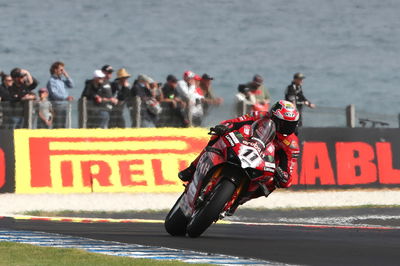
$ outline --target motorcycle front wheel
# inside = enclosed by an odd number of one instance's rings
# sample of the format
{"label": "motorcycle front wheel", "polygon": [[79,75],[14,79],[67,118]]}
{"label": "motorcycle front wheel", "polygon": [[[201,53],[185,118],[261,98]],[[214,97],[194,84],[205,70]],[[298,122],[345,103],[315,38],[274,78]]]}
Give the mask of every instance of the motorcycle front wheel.
{"label": "motorcycle front wheel", "polygon": [[186,234],[186,229],[188,221],[188,220],[182,211],[179,206],[180,201],[184,195],[183,193],[176,202],[175,204],[168,214],[165,219],[164,225],[166,230],[170,235],[175,236],[185,236]]}
{"label": "motorcycle front wheel", "polygon": [[227,202],[231,200],[233,194],[236,188],[234,184],[228,180],[223,179],[215,188],[211,193],[212,193],[210,197],[200,209],[196,210],[192,217],[191,221],[187,227],[187,232],[190,237],[197,237],[201,235],[214,221],[218,220],[220,214],[223,210]]}

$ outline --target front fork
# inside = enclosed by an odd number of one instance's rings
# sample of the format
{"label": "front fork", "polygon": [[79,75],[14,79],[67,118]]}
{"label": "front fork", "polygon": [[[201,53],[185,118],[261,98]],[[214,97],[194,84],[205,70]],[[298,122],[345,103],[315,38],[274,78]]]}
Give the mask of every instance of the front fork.
{"label": "front fork", "polygon": [[[249,179],[241,177],[239,181],[238,179],[240,178],[236,177],[232,176],[233,177],[228,177],[228,178],[236,187],[231,199],[225,206],[223,210],[223,212],[230,210],[232,206],[236,206],[237,205],[241,195],[242,194],[249,183]],[[199,195],[197,205],[196,203],[196,208],[205,201],[206,198],[216,186],[220,181],[223,176],[221,174],[223,170],[224,166],[222,166],[217,169],[216,169],[205,187],[204,187]]]}

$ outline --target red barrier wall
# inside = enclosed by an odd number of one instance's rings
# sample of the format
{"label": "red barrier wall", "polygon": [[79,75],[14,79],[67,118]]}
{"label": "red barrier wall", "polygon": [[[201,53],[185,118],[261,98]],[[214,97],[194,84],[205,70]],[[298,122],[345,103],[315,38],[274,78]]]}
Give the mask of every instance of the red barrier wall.
{"label": "red barrier wall", "polygon": [[311,187],[315,188],[326,187],[337,187],[341,188],[352,187],[381,187],[400,186],[400,129],[344,128],[304,128],[301,132],[300,137],[302,152],[298,174],[295,179],[295,184],[299,187]]}

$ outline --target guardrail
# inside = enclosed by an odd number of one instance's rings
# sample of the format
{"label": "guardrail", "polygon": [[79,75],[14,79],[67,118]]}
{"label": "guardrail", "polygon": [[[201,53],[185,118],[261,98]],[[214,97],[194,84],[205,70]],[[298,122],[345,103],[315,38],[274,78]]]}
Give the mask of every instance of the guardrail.
{"label": "guardrail", "polygon": [[[350,128],[361,127],[369,127],[373,128],[380,127],[396,128],[400,127],[400,115],[377,114],[361,110],[357,110],[355,105],[351,104],[344,108],[320,106],[315,109],[305,108],[303,110],[303,127],[346,127]],[[243,114],[251,112],[252,106],[244,103],[238,103],[237,109],[239,114]]]}
{"label": "guardrail", "polygon": [[[110,121],[107,126],[109,128],[133,128],[142,127],[141,122],[142,104],[139,97],[135,97],[121,105],[115,106],[108,110],[104,107],[89,101],[85,97],[77,101],[67,102],[52,102],[54,113],[53,124],[52,128],[100,128],[99,123],[102,118],[102,111],[109,112],[110,117]],[[0,102],[0,129],[11,129],[24,128],[33,129],[40,128],[39,123],[39,106],[37,101],[23,101],[19,102]],[[155,122],[156,127],[187,127],[192,125],[192,119],[189,109],[183,110],[187,113],[183,118],[182,111],[175,108],[170,102],[160,102],[162,112],[157,115]]]}

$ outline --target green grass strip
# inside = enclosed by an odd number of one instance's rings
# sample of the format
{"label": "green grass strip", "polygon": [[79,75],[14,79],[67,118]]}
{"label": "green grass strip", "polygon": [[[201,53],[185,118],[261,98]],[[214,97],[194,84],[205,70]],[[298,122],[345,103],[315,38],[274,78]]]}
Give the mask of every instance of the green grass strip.
{"label": "green grass strip", "polygon": [[[10,242],[0,242],[0,265],[16,265],[20,266],[29,265],[39,265],[43,266],[64,265],[68,266],[73,265],[97,266],[104,265],[110,266],[131,265],[139,266],[144,265],[167,265],[174,266],[189,265],[189,263],[174,261],[162,260],[138,259],[91,253],[78,249],[66,248],[42,247],[33,245]],[[206,264],[195,264],[198,265],[208,265]]]}

